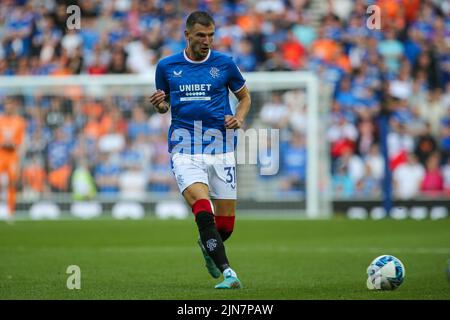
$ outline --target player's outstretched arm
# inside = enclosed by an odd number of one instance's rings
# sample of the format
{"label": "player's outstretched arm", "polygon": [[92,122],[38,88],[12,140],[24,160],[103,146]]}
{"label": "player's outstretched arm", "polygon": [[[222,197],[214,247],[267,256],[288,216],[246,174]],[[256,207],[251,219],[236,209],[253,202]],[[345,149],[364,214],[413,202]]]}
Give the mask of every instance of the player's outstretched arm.
{"label": "player's outstretched arm", "polygon": [[155,109],[158,113],[165,113],[169,110],[170,106],[170,105],[166,100],[166,95],[164,91],[159,89],[153,93],[150,97],[150,101]]}
{"label": "player's outstretched arm", "polygon": [[241,128],[246,117],[250,109],[251,104],[251,100],[250,93],[245,85],[242,89],[234,93],[238,100],[238,104],[236,108],[236,112],[234,116],[230,116],[225,118],[225,127],[228,129],[237,129]]}

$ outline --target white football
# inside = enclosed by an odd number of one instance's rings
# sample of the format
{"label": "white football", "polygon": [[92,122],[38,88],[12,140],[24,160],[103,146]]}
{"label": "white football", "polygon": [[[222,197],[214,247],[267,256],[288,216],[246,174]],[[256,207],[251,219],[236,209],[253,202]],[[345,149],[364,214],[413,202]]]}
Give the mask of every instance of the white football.
{"label": "white football", "polygon": [[405,276],[405,268],[402,262],[397,258],[391,255],[383,255],[376,258],[372,261],[367,269],[367,288],[371,290],[393,290],[399,287],[403,283]]}

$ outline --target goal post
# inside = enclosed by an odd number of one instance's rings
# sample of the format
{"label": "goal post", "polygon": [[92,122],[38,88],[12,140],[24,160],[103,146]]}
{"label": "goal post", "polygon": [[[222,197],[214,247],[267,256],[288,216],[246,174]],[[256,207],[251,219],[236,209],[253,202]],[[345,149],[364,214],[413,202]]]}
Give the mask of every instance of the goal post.
{"label": "goal post", "polygon": [[[301,91],[304,97],[303,103],[306,114],[306,158],[307,167],[305,179],[305,192],[299,196],[294,196],[286,199],[262,193],[255,197],[255,190],[266,183],[258,180],[253,167],[243,179],[239,176],[238,199],[251,198],[256,201],[271,201],[280,203],[275,206],[280,211],[284,211],[288,206],[290,211],[301,212],[303,216],[314,219],[329,218],[332,214],[332,204],[330,180],[329,150],[325,136],[326,124],[325,118],[329,108],[328,98],[330,93],[327,87],[321,83],[314,73],[306,71],[294,72],[256,72],[243,74],[252,95],[252,115],[247,122],[251,124],[259,121],[258,116],[262,107],[270,98],[273,92]],[[155,89],[154,74],[142,75],[132,75],[104,75],[40,76],[28,76],[0,77],[0,96],[15,95],[20,95],[26,98],[41,96],[53,96],[80,101],[87,98],[105,99],[110,96],[139,98],[142,103]],[[156,196],[150,199],[159,199],[160,195]],[[244,196],[239,197],[239,189]],[[260,124],[259,128],[264,128],[264,124]],[[283,202],[290,205],[284,207]],[[273,186],[277,185],[274,181]]]}
{"label": "goal post", "polygon": [[[325,131],[321,131],[319,124],[321,111],[319,107],[319,80],[316,75],[311,72],[305,71],[297,71],[295,72],[258,72],[245,74],[249,89],[253,92],[281,90],[304,89],[306,93],[307,134],[307,157],[306,194],[306,216],[309,218],[327,218],[331,216],[332,212],[330,193],[329,178],[327,168],[328,158]],[[324,106],[325,112],[328,108]]]}

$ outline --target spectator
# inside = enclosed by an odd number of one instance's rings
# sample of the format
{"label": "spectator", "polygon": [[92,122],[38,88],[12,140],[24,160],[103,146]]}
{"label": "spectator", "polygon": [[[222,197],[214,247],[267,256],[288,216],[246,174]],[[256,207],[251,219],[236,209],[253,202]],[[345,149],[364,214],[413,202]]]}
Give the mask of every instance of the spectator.
{"label": "spectator", "polygon": [[355,142],[358,136],[358,132],[354,124],[349,122],[344,115],[337,113],[333,117],[331,126],[327,129],[327,138],[330,143],[331,147],[331,154],[333,158],[338,158],[343,154],[343,150],[348,147],[354,149],[355,147]]}
{"label": "spectator", "polygon": [[125,139],[124,135],[117,131],[117,130],[116,126],[111,126],[105,134],[101,135],[98,141],[98,148],[100,152],[111,153],[119,153],[124,149],[125,145]]}
{"label": "spectator", "polygon": [[440,97],[440,92],[439,88],[429,92],[428,97],[424,103],[424,104],[418,106],[420,117],[426,121],[430,123],[432,134],[438,135],[440,126],[441,124],[441,120],[445,117],[446,113],[445,106],[441,103],[443,102]]}
{"label": "spectator", "polygon": [[52,137],[51,132],[49,128],[42,125],[43,124],[38,124],[34,130],[30,132],[27,132],[27,137],[28,135],[26,146],[27,144],[27,155],[34,156],[40,156],[45,158],[45,154],[46,148],[48,144]]}
{"label": "spectator", "polygon": [[280,51],[276,50],[272,50],[274,51],[267,52],[267,58],[263,64],[261,69],[263,70],[272,71],[290,71],[292,70],[286,62],[283,57],[283,55]]}
{"label": "spectator", "polygon": [[47,178],[43,159],[39,155],[35,155],[31,158],[26,160],[23,167],[22,177],[23,191],[27,199],[36,199],[40,195],[48,191]]}
{"label": "spectator", "polygon": [[283,96],[283,98],[289,110],[289,126],[292,130],[306,135],[307,125],[306,102],[306,98],[304,90],[294,90],[286,92]]}
{"label": "spectator", "polygon": [[112,52],[111,60],[107,68],[107,73],[120,74],[122,74],[131,73],[131,72],[128,68],[126,63],[127,59],[127,55],[123,50],[117,49]]}
{"label": "spectator", "polygon": [[101,58],[98,54],[95,54],[93,63],[89,66],[87,70],[88,74],[93,75],[99,75],[106,74],[107,72],[107,67],[102,63]]}
{"label": "spectator", "polygon": [[400,68],[400,62],[401,58],[404,53],[404,48],[401,42],[397,40],[396,33],[394,29],[390,28],[384,32],[385,38],[379,42],[378,49],[379,52],[382,56],[389,72],[397,72]]}
{"label": "spectator", "polygon": [[94,103],[90,104],[86,104],[86,108],[90,111],[87,111],[87,120],[85,124],[83,129],[84,133],[87,137],[91,139],[98,140],[100,136],[104,134],[105,128],[101,126],[101,119],[103,112],[103,107],[99,104]]}
{"label": "spectator", "polygon": [[64,123],[64,116],[61,110],[61,99],[58,97],[54,97],[49,101],[51,102],[50,106],[50,110],[47,112],[46,117],[46,125],[52,130],[54,130],[59,127]]}
{"label": "spectator", "polygon": [[342,162],[338,162],[336,168],[336,172],[332,176],[332,183],[333,197],[336,199],[344,199],[352,197],[354,193],[354,184],[348,172],[346,165]]}
{"label": "spectator", "polygon": [[238,44],[238,48],[236,54],[236,63],[241,70],[241,71],[246,72],[251,71],[255,71],[257,62],[255,57],[252,52],[252,49],[251,44],[248,40],[244,39],[241,39]]}
{"label": "spectator", "polygon": [[426,161],[426,169],[424,177],[420,187],[422,194],[431,195],[440,195],[444,190],[444,179],[440,167],[440,157],[438,153],[432,153]]}
{"label": "spectator", "polygon": [[83,27],[80,31],[80,36],[82,39],[84,56],[89,58],[93,54],[96,43],[98,43],[100,39],[100,30],[95,29],[95,18],[91,17],[85,17],[83,20]]}
{"label": "spectator", "polygon": [[354,95],[352,91],[351,77],[344,77],[340,83],[340,87],[337,88],[337,92],[335,100],[339,105],[341,109],[344,114],[351,117],[354,111],[353,110],[358,100]]}
{"label": "spectator", "polygon": [[400,71],[398,77],[390,82],[390,86],[389,89],[391,96],[401,100],[406,100],[412,93],[412,81],[410,77],[410,71],[408,65],[406,64],[404,68]]}
{"label": "spectator", "polygon": [[72,175],[71,178],[72,195],[75,200],[89,200],[94,198],[97,192],[95,184],[94,179],[91,174],[86,159],[80,159],[77,163]]}
{"label": "spectator", "polygon": [[396,119],[391,119],[391,129],[392,131],[388,133],[387,140],[389,155],[388,155],[391,162],[392,169],[396,169],[394,164],[398,165],[399,158],[403,158],[406,154],[414,151],[414,137],[407,131],[408,129],[406,123],[400,122]]}
{"label": "spectator", "polygon": [[379,145],[377,144],[373,144],[370,148],[370,149],[368,153],[364,158],[364,162],[369,166],[370,170],[370,174],[376,179],[381,180],[384,176],[384,159],[381,154],[379,149]]}
{"label": "spectator", "polygon": [[13,54],[18,57],[26,56],[30,53],[32,29],[33,25],[33,17],[32,12],[28,11],[27,5],[18,5],[13,8],[10,15],[6,19],[5,31],[3,40],[5,44],[5,51],[9,54]]}
{"label": "spectator", "polygon": [[110,106],[109,112],[105,113],[102,118],[100,122],[100,126],[104,129],[105,132],[101,134],[98,140],[98,147],[100,152],[113,153],[118,153],[122,151],[125,146],[125,139],[127,127],[126,128],[126,123],[122,117],[118,108],[114,106]]}
{"label": "spectator", "polygon": [[356,148],[356,153],[363,157],[365,157],[370,151],[372,146],[378,142],[377,139],[374,125],[370,118],[368,119],[364,119],[358,123],[358,137],[355,142]]}
{"label": "spectator", "polygon": [[297,39],[305,48],[309,49],[314,42],[317,36],[315,28],[311,26],[311,24],[308,19],[308,15],[304,12],[300,11],[297,16],[297,20],[292,28],[292,31]]}
{"label": "spectator", "polygon": [[306,172],[307,168],[306,164],[307,158],[307,154],[305,142],[305,137],[301,133],[293,132],[291,138],[287,144],[283,146],[281,152],[284,156],[281,160],[281,190],[284,192],[295,192],[302,195],[305,191],[306,181]]}
{"label": "spectator", "polygon": [[146,196],[146,191],[148,180],[148,176],[141,166],[135,164],[127,165],[124,169],[119,175],[118,181],[119,187],[119,194],[120,198],[128,200],[136,200],[140,201],[145,200]]}
{"label": "spectator", "polygon": [[299,69],[304,68],[305,64],[306,49],[302,45],[296,38],[292,31],[288,30],[287,33],[287,37],[285,41],[281,44],[281,49],[283,53],[283,57],[290,69],[295,70]]}
{"label": "spectator", "polygon": [[132,118],[129,123],[128,130],[128,137],[133,140],[140,134],[148,134],[150,133],[150,129],[148,123],[148,118],[144,111],[140,106],[136,106],[132,111]]}
{"label": "spectator", "polygon": [[355,195],[359,197],[366,198],[375,198],[380,195],[380,190],[381,180],[373,173],[370,165],[366,162],[364,169],[364,173],[360,180],[356,184]]}
{"label": "spectator", "polygon": [[421,185],[425,175],[425,170],[423,166],[419,163],[416,156],[412,153],[408,153],[407,162],[399,165],[393,172],[393,176],[394,194],[399,198],[403,200],[410,200],[419,194]]}
{"label": "spectator", "polygon": [[345,165],[347,172],[353,183],[356,187],[364,175],[365,171],[364,167],[364,163],[361,158],[361,157],[354,153],[354,149],[350,147],[346,147],[342,149],[342,155],[338,158],[337,162]]}
{"label": "spectator", "polygon": [[66,34],[62,37],[61,44],[62,48],[66,51],[68,56],[71,57],[75,56],[80,48],[81,48],[83,44],[82,39],[78,30],[74,29],[69,29]]}
{"label": "spectator", "polygon": [[52,191],[61,192],[65,192],[69,191],[69,180],[72,169],[72,163],[71,155],[73,146],[68,140],[61,128],[55,129],[54,139],[48,144],[47,157],[47,164],[49,171],[48,177],[50,186]]}
{"label": "spectator", "polygon": [[165,153],[156,153],[153,158],[149,180],[149,191],[152,192],[165,193],[170,192],[176,190],[176,186],[173,179],[170,166],[170,162]]}
{"label": "spectator", "polygon": [[408,28],[408,37],[404,44],[405,50],[405,55],[407,58],[410,65],[415,65],[416,62],[418,57],[421,53],[422,51],[420,34],[417,29],[412,28]]}
{"label": "spectator", "polygon": [[[126,68],[133,73],[144,74],[151,74],[154,70],[154,66],[151,62],[155,60],[154,55],[155,55],[153,50],[146,47],[143,41],[136,40],[129,43],[125,45],[126,57]],[[165,55],[169,55],[173,52],[171,48],[167,46],[161,48],[168,51]],[[113,57],[118,60],[118,57]],[[119,59],[125,58],[124,56]]]}
{"label": "spectator", "polygon": [[311,49],[311,53],[312,57],[316,58],[324,62],[330,62],[333,56],[335,55],[339,45],[336,41],[331,39],[326,36],[325,31],[326,31],[323,25],[318,26],[318,32],[317,39],[313,43]]}
{"label": "spectator", "polygon": [[90,164],[96,164],[98,160],[99,162],[98,155],[97,141],[93,138],[84,134],[83,131],[79,131],[73,143],[73,149],[72,154],[74,159],[81,159],[86,158]]}
{"label": "spectator", "polygon": [[116,196],[119,191],[119,177],[122,171],[118,161],[117,161],[115,155],[101,152],[98,160],[94,169],[94,177],[96,185],[101,196],[110,197]]}
{"label": "spectator", "polygon": [[107,107],[101,118],[100,125],[103,128],[105,132],[112,132],[123,135],[123,136],[127,135],[128,127],[128,121],[122,113],[119,108],[114,101],[106,101],[105,104]]}
{"label": "spectator", "polygon": [[413,69],[415,73],[422,72],[427,76],[427,81],[428,85],[431,90],[437,89],[439,87],[438,82],[439,82],[437,68],[437,62],[435,57],[435,53],[430,50],[426,47],[427,51],[422,51],[417,58],[415,64],[413,65]]}
{"label": "spectator", "polygon": [[66,66],[69,72],[74,75],[83,73],[82,72],[84,67],[84,57],[83,57],[81,48],[80,46],[75,49],[74,55],[70,56],[69,57]]}
{"label": "spectator", "polygon": [[165,134],[167,133],[170,126],[171,117],[170,113],[163,114],[157,113],[153,113],[148,120],[148,125],[152,136],[157,135]]}
{"label": "spectator", "polygon": [[422,165],[425,165],[429,156],[435,152],[436,152],[438,147],[436,139],[434,135],[432,135],[430,123],[427,123],[425,129],[417,138],[415,145],[415,154]]}
{"label": "spectator", "polygon": [[279,128],[277,129],[286,128],[289,116],[289,111],[287,106],[283,103],[281,94],[277,92],[273,92],[271,96],[271,102],[264,104],[261,109],[260,113],[260,117],[263,123],[273,128]]}
{"label": "spectator", "polygon": [[353,4],[351,0],[329,0],[328,3],[329,8],[328,10],[333,14],[337,16],[342,20],[348,20],[352,10],[353,6]]}

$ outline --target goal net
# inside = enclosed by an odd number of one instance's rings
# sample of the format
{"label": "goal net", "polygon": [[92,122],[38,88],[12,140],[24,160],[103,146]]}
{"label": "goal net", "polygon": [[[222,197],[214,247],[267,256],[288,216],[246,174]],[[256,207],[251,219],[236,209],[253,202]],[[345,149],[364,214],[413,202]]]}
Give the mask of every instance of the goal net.
{"label": "goal net", "polygon": [[[0,97],[15,96],[20,102],[20,113],[27,118],[27,139],[22,157],[18,209],[26,211],[30,204],[43,199],[58,203],[63,210],[75,201],[92,200],[112,204],[118,200],[131,200],[154,205],[164,199],[181,199],[171,172],[166,145],[170,115],[155,114],[147,98],[155,89],[153,76],[133,75],[112,75],[98,76],[78,75],[80,76],[46,77],[36,76],[0,77]],[[329,151],[325,137],[326,116],[330,103],[330,90],[319,82],[311,72],[257,72],[244,74],[252,97],[252,106],[244,127],[239,131],[236,155],[238,183],[238,211],[249,215],[254,213],[280,216],[287,214],[310,218],[328,218],[331,214]],[[237,100],[230,93],[230,103],[234,108]]]}

